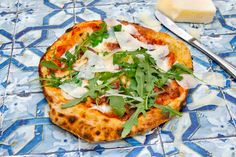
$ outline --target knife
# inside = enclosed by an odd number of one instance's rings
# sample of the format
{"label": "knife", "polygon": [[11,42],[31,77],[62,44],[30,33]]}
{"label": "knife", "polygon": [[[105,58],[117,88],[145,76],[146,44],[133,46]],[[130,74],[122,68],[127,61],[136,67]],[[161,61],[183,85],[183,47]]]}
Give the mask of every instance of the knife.
{"label": "knife", "polygon": [[200,43],[199,41],[184,30],[178,26],[170,19],[157,10],[156,9],[155,14],[156,18],[160,21],[162,25],[179,37],[191,45],[199,50],[210,58],[216,62],[229,74],[234,78],[232,79],[236,79],[236,67],[227,61],[221,58],[221,57],[214,53],[209,49]]}

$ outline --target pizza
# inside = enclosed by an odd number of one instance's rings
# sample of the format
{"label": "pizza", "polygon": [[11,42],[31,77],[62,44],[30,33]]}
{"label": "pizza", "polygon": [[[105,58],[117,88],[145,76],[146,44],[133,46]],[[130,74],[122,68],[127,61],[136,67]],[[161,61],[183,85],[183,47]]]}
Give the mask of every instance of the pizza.
{"label": "pizza", "polygon": [[39,64],[39,76],[45,97],[48,102],[50,108],[49,115],[52,122],[60,127],[89,142],[107,141],[118,140],[124,138],[146,133],[169,120],[174,116],[181,116],[180,110],[184,105],[188,92],[188,89],[182,87],[179,82],[183,79],[184,74],[192,74],[192,60],[189,50],[183,42],[178,40],[163,32],[157,32],[134,23],[109,19],[103,21],[88,21],[79,23],[69,29],[55,42],[47,49]]}

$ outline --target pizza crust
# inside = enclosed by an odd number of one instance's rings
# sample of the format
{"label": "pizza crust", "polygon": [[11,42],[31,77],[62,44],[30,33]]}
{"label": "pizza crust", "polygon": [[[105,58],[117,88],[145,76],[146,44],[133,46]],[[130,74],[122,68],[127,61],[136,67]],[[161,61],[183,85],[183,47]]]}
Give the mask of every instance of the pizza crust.
{"label": "pizza crust", "polygon": [[[113,117],[109,117],[97,110],[87,108],[92,104],[90,97],[85,103],[82,103],[70,108],[61,109],[61,105],[69,101],[63,97],[62,91],[58,88],[50,87],[43,87],[43,92],[47,100],[50,107],[49,115],[53,123],[68,131],[81,138],[89,142],[108,141],[116,140],[121,139],[122,126],[126,121]],[[65,51],[70,49],[76,44],[80,43],[85,36],[86,36],[86,32],[90,32],[100,28],[98,27],[103,21],[89,21],[87,22],[81,22],[70,28],[50,47],[47,50],[45,54],[42,58],[40,62],[44,60],[50,60],[54,54],[60,57]],[[160,32],[156,32],[150,29],[141,26],[137,24],[133,24],[131,25],[135,26],[139,33],[151,42],[156,41],[161,41],[164,45],[168,45],[170,52],[174,53],[175,57],[178,62],[183,64],[192,69],[192,61],[189,49],[186,46],[183,42],[176,39],[165,33]],[[129,135],[127,136],[133,136],[137,134],[142,134],[152,129],[169,120],[169,117],[162,113],[160,109],[152,108],[147,112],[146,116],[140,115],[138,119],[138,125],[133,127]],[[173,109],[180,110],[183,105],[187,96],[188,90],[184,89],[179,86],[180,96],[170,101]],[[43,67],[39,63],[39,73],[40,77],[46,77],[49,73],[47,68]],[[124,21],[123,24],[131,24]],[[42,86],[46,83],[42,81]]]}

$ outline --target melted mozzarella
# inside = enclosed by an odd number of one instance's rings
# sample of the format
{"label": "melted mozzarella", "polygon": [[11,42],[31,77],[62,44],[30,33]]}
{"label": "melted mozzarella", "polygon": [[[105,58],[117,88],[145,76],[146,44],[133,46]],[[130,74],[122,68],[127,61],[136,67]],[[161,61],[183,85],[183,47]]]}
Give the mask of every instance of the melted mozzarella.
{"label": "melted mozzarella", "polygon": [[112,110],[111,106],[104,104],[102,105],[92,105],[94,106],[89,109],[94,109],[98,110],[103,113],[108,113],[112,111]]}
{"label": "melted mozzarella", "polygon": [[64,92],[70,96],[74,97],[75,98],[81,98],[87,91],[88,93],[88,89],[84,87],[87,85],[87,81],[82,81],[82,85],[80,86],[76,85],[78,84],[70,83],[65,83],[59,86],[63,92]]}

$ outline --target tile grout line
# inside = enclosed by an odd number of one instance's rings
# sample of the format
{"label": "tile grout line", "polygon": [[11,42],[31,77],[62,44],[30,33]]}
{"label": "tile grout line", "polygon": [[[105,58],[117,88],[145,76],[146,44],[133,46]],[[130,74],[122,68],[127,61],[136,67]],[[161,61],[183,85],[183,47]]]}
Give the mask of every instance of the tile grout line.
{"label": "tile grout line", "polygon": [[[9,84],[8,83],[8,82],[10,71],[12,59],[14,46],[15,40],[16,27],[16,23],[14,23],[13,32],[12,41],[11,48],[10,57],[10,61],[8,67],[6,80],[6,84]],[[2,111],[0,117],[1,117],[0,124],[0,137],[2,134],[2,128],[4,116],[4,114]],[[5,106],[5,101],[7,94],[7,85],[6,86],[3,97],[2,104],[1,106]],[[17,20],[18,16],[19,5],[17,5],[16,13],[16,18]],[[17,4],[19,3],[19,0],[17,0]]]}
{"label": "tile grout line", "polygon": [[[132,146],[124,147],[117,147],[105,148],[107,150],[124,149],[131,149],[142,148],[146,148],[150,146],[156,146],[156,144],[147,144],[145,145]],[[49,152],[47,153],[32,153],[27,155],[44,155],[53,154],[57,152]],[[74,152],[83,153],[78,149],[74,150],[71,150],[65,152],[67,153],[72,153]],[[86,149],[88,150],[84,150],[84,152],[93,152],[97,150],[92,149]],[[84,156],[82,154],[78,154],[80,155]]]}
{"label": "tile grout line", "polygon": [[[233,120],[233,118],[234,117],[231,112],[229,108],[228,103],[227,104],[224,92],[221,87],[218,87],[218,89],[222,95],[224,100],[224,104],[231,119]],[[215,72],[214,68],[213,67],[213,63],[212,65],[213,61],[214,60],[208,59],[210,63],[210,71]],[[236,133],[236,123],[233,121],[233,125]],[[218,64],[217,65],[221,68]]]}
{"label": "tile grout line", "polygon": [[158,133],[158,137],[159,136],[162,149],[163,153],[163,156],[166,157],[165,149],[164,148],[164,144],[162,140],[162,138],[160,133],[160,129],[159,125],[157,129]]}
{"label": "tile grout line", "polygon": [[222,94],[224,101],[225,104],[228,112],[230,116],[230,117],[233,121],[234,126],[235,130],[236,133],[236,122],[234,122],[233,117],[234,117],[231,112],[229,108],[228,104],[225,97],[224,90],[223,92],[222,88],[219,87],[220,93]]}
{"label": "tile grout line", "polygon": [[[227,102],[226,101],[224,92],[221,87],[218,87],[219,90],[223,97],[225,106],[227,110],[227,112],[228,112],[231,119],[233,119],[233,115],[232,115]],[[215,71],[212,66],[212,64],[213,60],[209,59],[210,64],[211,62],[210,67],[213,72]],[[236,123],[233,121],[234,126],[235,130],[236,133]],[[219,66],[218,63],[217,65]]]}
{"label": "tile grout line", "polygon": [[73,13],[74,23],[75,26],[76,22],[76,12],[75,10],[76,6],[75,8],[76,2],[76,0],[73,0]]}
{"label": "tile grout line", "polygon": [[200,138],[192,139],[187,141],[183,141],[183,142],[194,141],[209,140],[214,140],[219,139],[223,139],[236,138],[236,135],[228,135],[230,136],[218,137],[212,137]]}

